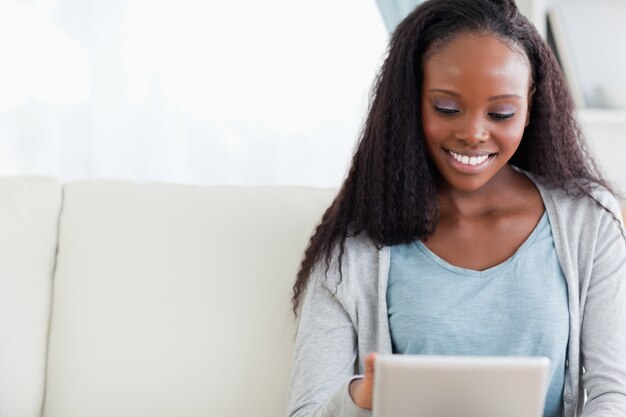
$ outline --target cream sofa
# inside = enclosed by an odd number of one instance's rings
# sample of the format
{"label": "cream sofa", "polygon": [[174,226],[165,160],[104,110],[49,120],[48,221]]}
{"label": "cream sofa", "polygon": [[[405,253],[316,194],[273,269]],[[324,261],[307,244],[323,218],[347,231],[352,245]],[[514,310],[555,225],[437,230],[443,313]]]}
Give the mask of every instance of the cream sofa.
{"label": "cream sofa", "polygon": [[274,417],[284,415],[290,372],[295,323],[290,314],[290,290],[303,251],[312,230],[333,197],[335,191],[298,188],[241,188],[129,183],[105,181],[62,184],[46,177],[0,178],[0,417]]}

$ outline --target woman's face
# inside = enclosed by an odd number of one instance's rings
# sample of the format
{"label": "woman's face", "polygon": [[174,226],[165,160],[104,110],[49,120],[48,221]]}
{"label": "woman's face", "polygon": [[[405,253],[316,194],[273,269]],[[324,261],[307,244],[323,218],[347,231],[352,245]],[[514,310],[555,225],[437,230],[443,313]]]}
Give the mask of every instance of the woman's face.
{"label": "woman's face", "polygon": [[524,54],[492,36],[467,35],[458,37],[424,61],[424,77],[422,89],[422,122],[428,153],[446,183],[454,189],[464,191],[476,191],[495,177],[508,162],[520,144],[528,118],[530,94],[530,66]]}

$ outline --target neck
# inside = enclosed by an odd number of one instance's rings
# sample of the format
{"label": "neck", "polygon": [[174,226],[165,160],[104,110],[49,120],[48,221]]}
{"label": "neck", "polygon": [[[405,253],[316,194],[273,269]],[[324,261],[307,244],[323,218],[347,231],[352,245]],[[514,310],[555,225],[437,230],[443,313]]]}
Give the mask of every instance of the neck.
{"label": "neck", "polygon": [[519,193],[520,187],[524,188],[527,180],[524,175],[514,170],[508,163],[500,171],[478,190],[468,191],[453,189],[439,177],[437,186],[440,211],[442,216],[468,217],[476,217],[490,214],[501,209],[509,207],[516,202],[519,197]]}

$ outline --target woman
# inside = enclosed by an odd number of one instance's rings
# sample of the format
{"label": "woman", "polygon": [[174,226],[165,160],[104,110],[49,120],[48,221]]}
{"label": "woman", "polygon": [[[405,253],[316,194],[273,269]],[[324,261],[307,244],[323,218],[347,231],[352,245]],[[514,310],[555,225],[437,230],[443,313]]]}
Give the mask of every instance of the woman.
{"label": "woman", "polygon": [[[539,355],[551,358],[551,371],[544,416],[626,416],[626,241],[615,198],[588,155],[575,119],[573,103],[555,58],[532,25],[519,12],[512,0],[430,0],[422,4],[398,26],[391,40],[389,51],[375,87],[373,101],[348,177],[311,238],[294,287],[294,310],[300,317],[289,406],[289,416],[365,416],[370,415],[375,356],[370,352],[472,355]],[[587,402],[583,405],[583,390],[587,390]]]}

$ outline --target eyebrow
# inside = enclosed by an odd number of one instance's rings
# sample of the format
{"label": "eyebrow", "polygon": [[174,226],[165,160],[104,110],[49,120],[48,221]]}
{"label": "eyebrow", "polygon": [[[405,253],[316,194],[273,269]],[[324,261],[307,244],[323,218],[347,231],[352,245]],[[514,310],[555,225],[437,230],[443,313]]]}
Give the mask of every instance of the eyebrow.
{"label": "eyebrow", "polygon": [[[514,94],[502,94],[504,95],[499,95],[490,97],[489,96],[488,101],[493,101],[510,98],[513,98],[521,100],[522,99],[520,95]],[[462,98],[461,94],[449,90],[441,89],[430,89],[429,92],[437,92],[449,95],[458,98]]]}
{"label": "eyebrow", "polygon": [[520,96],[516,94],[503,94],[505,95],[501,95],[493,96],[488,98],[488,101],[494,101],[502,99],[513,98],[520,100],[522,99],[521,96]]}

